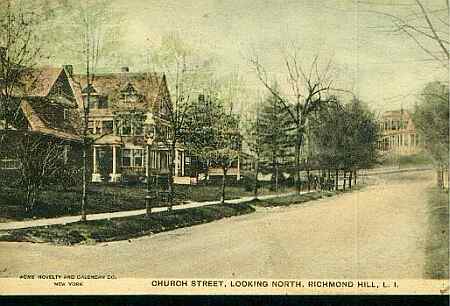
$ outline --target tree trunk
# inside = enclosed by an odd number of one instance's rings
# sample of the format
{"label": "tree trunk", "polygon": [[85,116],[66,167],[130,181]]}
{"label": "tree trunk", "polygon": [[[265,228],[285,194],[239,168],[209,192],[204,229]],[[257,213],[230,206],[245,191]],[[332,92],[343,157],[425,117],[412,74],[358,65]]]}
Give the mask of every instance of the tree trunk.
{"label": "tree trunk", "polygon": [[446,185],[444,182],[444,188],[448,188],[447,189],[449,188],[450,175],[449,168],[448,165],[445,169],[446,183]]}
{"label": "tree trunk", "polygon": [[86,214],[87,194],[87,180],[88,182],[87,173],[87,150],[86,139],[85,137],[83,141],[82,156],[83,160],[82,167],[82,189],[81,210],[81,221],[86,221]]}
{"label": "tree trunk", "polygon": [[443,170],[441,166],[439,165],[437,168],[436,172],[437,178],[437,186],[442,189],[443,187]]}
{"label": "tree trunk", "polygon": [[308,165],[307,168],[307,187],[308,193],[311,189],[311,185],[310,172]]}
{"label": "tree trunk", "polygon": [[357,183],[357,169],[355,169],[354,172],[354,185],[358,184]]}
{"label": "tree trunk", "polygon": [[226,181],[227,169],[228,171],[227,167],[222,167],[223,172],[222,181],[222,191],[221,202],[222,204],[225,203],[225,195]]}
{"label": "tree trunk", "polygon": [[296,183],[296,189],[299,194],[301,190],[300,181],[300,147],[298,139],[295,148],[296,161],[295,165],[295,169],[296,177],[295,175],[296,180],[295,185]]}
{"label": "tree trunk", "polygon": [[346,172],[344,169],[343,173],[344,177],[343,175],[343,191],[347,190],[346,189]]}
{"label": "tree trunk", "polygon": [[278,165],[276,162],[275,169],[275,192],[278,192],[279,184],[279,170]]}
{"label": "tree trunk", "polygon": [[349,187],[351,190],[352,186],[352,179],[353,171],[350,171],[349,174]]}
{"label": "tree trunk", "polygon": [[328,176],[327,181],[328,191],[331,191],[332,189],[332,187],[330,183],[331,181],[331,169],[328,169]]}
{"label": "tree trunk", "polygon": [[205,178],[205,184],[208,184],[209,178],[209,174],[210,162],[209,159],[206,163],[206,167]]}
{"label": "tree trunk", "polygon": [[147,171],[146,186],[147,184],[146,196],[145,200],[146,206],[146,217],[149,217],[151,213],[151,208],[150,204],[151,196],[151,179],[152,175],[151,174],[152,170],[151,166],[150,157],[151,153],[149,144],[148,146],[147,144],[147,157],[146,161],[148,172]]}
{"label": "tree trunk", "polygon": [[168,184],[168,194],[169,198],[168,199],[169,205],[168,210],[170,211],[172,210],[174,195],[174,178],[173,180],[174,175],[174,171],[175,153],[176,148],[175,147],[175,142],[172,143],[170,147],[170,155],[169,153],[170,158],[169,163]]}
{"label": "tree trunk", "polygon": [[339,177],[338,179],[339,174],[339,170],[337,168],[335,171],[335,190],[338,191],[339,183],[338,185]]}
{"label": "tree trunk", "polygon": [[257,198],[258,194],[259,183],[258,180],[259,164],[258,160],[256,160],[255,163],[255,180],[254,193],[254,197]]}

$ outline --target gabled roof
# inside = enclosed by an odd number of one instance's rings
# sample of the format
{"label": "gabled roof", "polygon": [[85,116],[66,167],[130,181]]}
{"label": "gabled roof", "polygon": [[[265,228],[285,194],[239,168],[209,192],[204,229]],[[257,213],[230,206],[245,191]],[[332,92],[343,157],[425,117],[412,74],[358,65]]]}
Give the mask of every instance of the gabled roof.
{"label": "gabled roof", "polygon": [[43,68],[34,69],[28,72],[26,76],[24,81],[24,85],[23,96],[42,97],[46,97],[49,93],[54,84],[60,75],[63,71],[63,68],[45,67],[41,67]]}
{"label": "gabled roof", "polygon": [[[44,67],[27,70],[22,79],[20,91],[16,96],[20,101],[20,107],[31,131],[53,136],[66,140],[77,141],[81,140],[77,130],[81,122],[78,110],[81,102],[81,93],[76,87],[64,68]],[[52,89],[60,77],[65,82],[64,76],[66,76],[71,90],[76,101],[76,104],[64,98],[59,98],[50,94]],[[56,118],[61,116],[62,109],[68,109],[71,120],[67,119],[62,122]]]}
{"label": "gabled roof", "polygon": [[[113,107],[119,101],[120,95],[124,90],[134,90],[136,94],[143,96],[143,102],[148,106],[153,104],[157,97],[161,96],[163,92],[166,80],[164,74],[159,74],[154,72],[152,73],[118,73],[102,74],[96,75],[92,84],[98,94],[102,96],[107,96]],[[82,89],[86,88],[86,79],[84,75],[75,75],[74,80],[76,84],[80,84]]]}
{"label": "gabled roof", "polygon": [[41,114],[38,113],[35,108],[32,107],[30,101],[22,100],[20,106],[23,113],[28,122],[30,128],[33,132],[37,132],[43,134],[67,140],[74,141],[81,141],[81,139],[76,133],[50,127],[48,125],[43,119]]}

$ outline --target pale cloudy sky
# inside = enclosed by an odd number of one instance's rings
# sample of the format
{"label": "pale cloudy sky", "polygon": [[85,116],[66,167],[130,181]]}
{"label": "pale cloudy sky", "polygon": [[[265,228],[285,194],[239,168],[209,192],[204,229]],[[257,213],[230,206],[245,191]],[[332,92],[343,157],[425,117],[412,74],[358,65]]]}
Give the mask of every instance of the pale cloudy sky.
{"label": "pale cloudy sky", "polygon": [[[123,43],[117,46],[121,65],[129,65],[131,69],[136,71],[145,69],[145,56],[148,46],[157,46],[163,34],[178,32],[186,42],[216,56],[219,60],[219,73],[239,71],[247,89],[255,95],[263,90],[246,58],[253,52],[258,53],[270,74],[282,80],[285,74],[280,51],[283,44],[293,42],[300,47],[300,53],[306,64],[317,53],[325,61],[332,57],[336,71],[336,85],[354,91],[374,109],[379,110],[412,106],[425,83],[435,80],[446,80],[449,74],[433,61],[427,61],[427,57],[412,40],[402,35],[386,32],[382,29],[390,25],[390,19],[373,11],[407,14],[414,13],[414,7],[410,6],[411,0],[263,0],[112,0],[124,19],[121,36]],[[445,6],[445,0],[426,0],[429,10]],[[67,62],[66,58],[55,61]]]}

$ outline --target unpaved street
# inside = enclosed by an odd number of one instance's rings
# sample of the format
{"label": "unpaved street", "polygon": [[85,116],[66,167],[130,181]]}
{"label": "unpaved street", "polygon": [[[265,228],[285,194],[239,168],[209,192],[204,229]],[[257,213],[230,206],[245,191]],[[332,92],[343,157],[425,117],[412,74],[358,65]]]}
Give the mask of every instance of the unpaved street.
{"label": "unpaved street", "polygon": [[426,189],[433,184],[432,171],[426,172],[393,174],[377,176],[374,184],[360,191],[286,208],[259,209],[256,213],[142,238],[105,244],[65,247],[42,244],[0,242],[0,277],[16,277],[22,273],[113,273],[119,277],[200,277],[223,278],[385,278],[423,278],[425,257],[424,245],[426,230]]}

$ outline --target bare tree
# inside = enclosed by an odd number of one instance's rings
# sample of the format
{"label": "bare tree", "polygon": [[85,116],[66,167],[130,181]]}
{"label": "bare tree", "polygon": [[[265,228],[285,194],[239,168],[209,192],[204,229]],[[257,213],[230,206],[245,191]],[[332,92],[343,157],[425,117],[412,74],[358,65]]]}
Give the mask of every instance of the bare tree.
{"label": "bare tree", "polygon": [[183,143],[183,139],[187,128],[187,122],[186,117],[192,101],[192,99],[199,91],[207,73],[208,61],[200,61],[194,54],[192,49],[180,39],[179,34],[173,33],[164,37],[160,47],[153,55],[152,61],[157,66],[164,70],[167,76],[170,90],[171,98],[162,100],[160,115],[156,117],[157,138],[159,142],[163,142],[169,150],[169,169],[168,178],[169,208],[172,207],[174,195],[174,182],[175,156],[177,148]]}
{"label": "bare tree", "polygon": [[304,68],[299,59],[296,49],[293,46],[291,51],[285,52],[283,60],[284,60],[287,89],[283,91],[282,89],[277,90],[273,81],[269,79],[269,75],[257,56],[252,57],[250,61],[256,71],[257,76],[263,85],[281,104],[295,126],[295,156],[296,188],[300,193],[301,147],[304,143],[305,129],[308,118],[314,111],[326,104],[335,100],[328,94],[332,87],[331,61],[328,61],[322,69],[319,64],[319,56],[315,55],[308,70]]}
{"label": "bare tree", "polygon": [[[406,13],[398,13],[384,12],[371,9],[371,11],[385,16],[391,19],[392,23],[392,27],[388,27],[388,31],[398,32],[403,34],[413,41],[416,45],[432,59],[440,63],[443,67],[448,68],[450,59],[449,48],[449,1],[442,0],[439,7],[431,7],[431,2],[420,0],[412,0],[410,5],[405,6],[410,10],[401,9]],[[435,1],[433,4],[437,4]]]}
{"label": "bare tree", "polygon": [[[61,18],[60,22],[52,21],[56,28],[53,32],[57,35],[68,32],[72,34],[72,39],[67,39],[61,42],[61,46],[67,53],[83,67],[86,98],[81,101],[82,125],[81,124],[82,147],[82,189],[81,212],[81,220],[86,221],[87,191],[89,181],[88,176],[88,157],[87,153],[91,145],[92,141],[88,129],[89,108],[93,86],[100,60],[105,57],[112,49],[112,45],[116,40],[118,34],[121,18],[115,18],[111,2],[104,0],[83,0],[75,3],[68,1],[57,7],[56,15],[55,19]],[[67,19],[71,19],[72,23],[67,23]],[[82,83],[77,83],[81,90]]]}
{"label": "bare tree", "polygon": [[64,141],[43,135],[28,133],[15,137],[15,145],[14,150],[16,159],[20,164],[19,186],[23,188],[26,194],[25,204],[25,211],[31,211],[34,209],[39,193],[44,186],[60,183],[64,175],[64,169],[66,165],[64,159]]}
{"label": "bare tree", "polygon": [[39,38],[36,33],[35,28],[39,22],[38,16],[16,4],[9,1],[0,4],[0,126],[7,130],[10,126],[14,126],[14,121],[18,118],[19,110],[19,101],[16,97],[26,95],[25,92],[33,87],[36,80],[36,75],[33,71],[37,61],[42,57],[40,45],[38,44]]}

